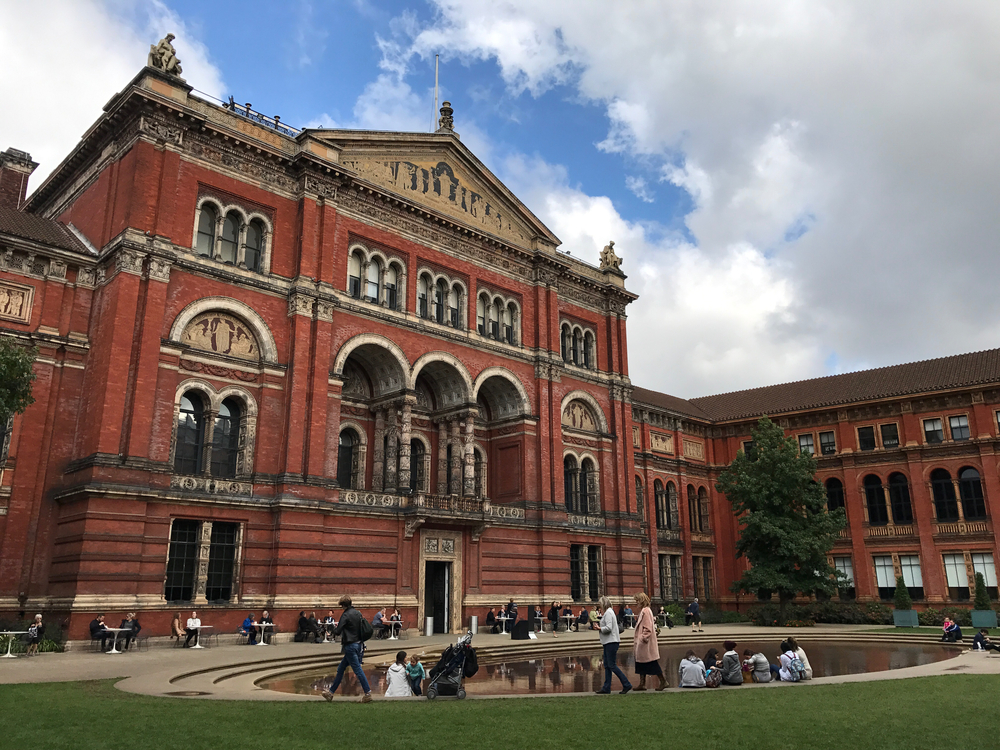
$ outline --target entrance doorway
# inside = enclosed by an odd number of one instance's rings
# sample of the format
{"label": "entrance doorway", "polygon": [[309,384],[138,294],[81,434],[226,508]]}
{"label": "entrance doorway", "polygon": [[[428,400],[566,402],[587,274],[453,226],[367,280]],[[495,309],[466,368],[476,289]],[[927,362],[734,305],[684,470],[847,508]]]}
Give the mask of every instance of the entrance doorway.
{"label": "entrance doorway", "polygon": [[425,592],[424,611],[425,617],[434,617],[434,633],[449,633],[451,582],[451,573],[452,563],[439,561],[427,561],[425,571]]}

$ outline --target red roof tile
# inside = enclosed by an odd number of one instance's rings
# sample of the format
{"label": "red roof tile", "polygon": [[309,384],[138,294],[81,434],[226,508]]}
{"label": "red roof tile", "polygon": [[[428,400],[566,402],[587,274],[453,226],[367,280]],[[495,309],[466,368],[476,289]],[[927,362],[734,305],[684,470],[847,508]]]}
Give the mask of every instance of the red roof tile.
{"label": "red roof tile", "polygon": [[21,211],[8,208],[0,207],[0,234],[7,234],[59,248],[91,255],[89,250],[73,233],[67,226],[57,221]]}

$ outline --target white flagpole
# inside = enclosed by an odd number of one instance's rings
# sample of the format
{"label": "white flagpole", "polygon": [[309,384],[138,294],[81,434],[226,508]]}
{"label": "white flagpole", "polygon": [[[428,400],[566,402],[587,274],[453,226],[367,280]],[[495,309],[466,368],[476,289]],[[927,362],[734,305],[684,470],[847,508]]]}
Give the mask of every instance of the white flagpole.
{"label": "white flagpole", "polygon": [[437,129],[438,105],[438,94],[439,90],[438,85],[439,79],[438,75],[439,67],[439,55],[435,55],[435,77],[434,100],[434,110],[432,116],[432,125],[431,132],[435,132]]}

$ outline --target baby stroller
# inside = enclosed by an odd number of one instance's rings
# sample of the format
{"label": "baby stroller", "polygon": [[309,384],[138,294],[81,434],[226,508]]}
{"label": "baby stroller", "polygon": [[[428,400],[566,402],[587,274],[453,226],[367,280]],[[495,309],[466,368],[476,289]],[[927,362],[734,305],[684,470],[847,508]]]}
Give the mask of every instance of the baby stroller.
{"label": "baby stroller", "polygon": [[462,686],[463,678],[475,675],[478,671],[478,664],[475,650],[470,646],[473,634],[470,630],[466,635],[459,639],[457,643],[445,649],[437,665],[430,670],[430,683],[426,692],[428,700],[432,700],[439,696],[455,696],[459,699],[466,698],[466,692]]}

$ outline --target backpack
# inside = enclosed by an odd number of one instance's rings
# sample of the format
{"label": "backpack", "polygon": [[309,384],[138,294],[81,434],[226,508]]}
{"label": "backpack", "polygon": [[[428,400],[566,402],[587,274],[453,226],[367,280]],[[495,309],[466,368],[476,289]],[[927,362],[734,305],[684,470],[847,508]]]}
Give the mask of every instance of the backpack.
{"label": "backpack", "polygon": [[472,678],[478,671],[478,661],[475,649],[465,645],[465,661],[463,667],[463,676],[466,678]]}
{"label": "backpack", "polygon": [[28,629],[27,634],[30,639],[35,639],[38,635],[38,629],[36,625],[32,624]]}
{"label": "backpack", "polygon": [[373,627],[364,616],[359,614],[360,621],[359,626],[359,638],[360,642],[364,642],[372,638],[374,631]]}
{"label": "backpack", "polygon": [[791,655],[789,664],[787,670],[790,676],[790,681],[795,682],[799,681],[804,678],[805,674],[804,666],[800,658],[792,652],[785,652]]}
{"label": "backpack", "polygon": [[717,668],[710,668],[706,675],[706,687],[718,688],[722,682],[722,671]]}

